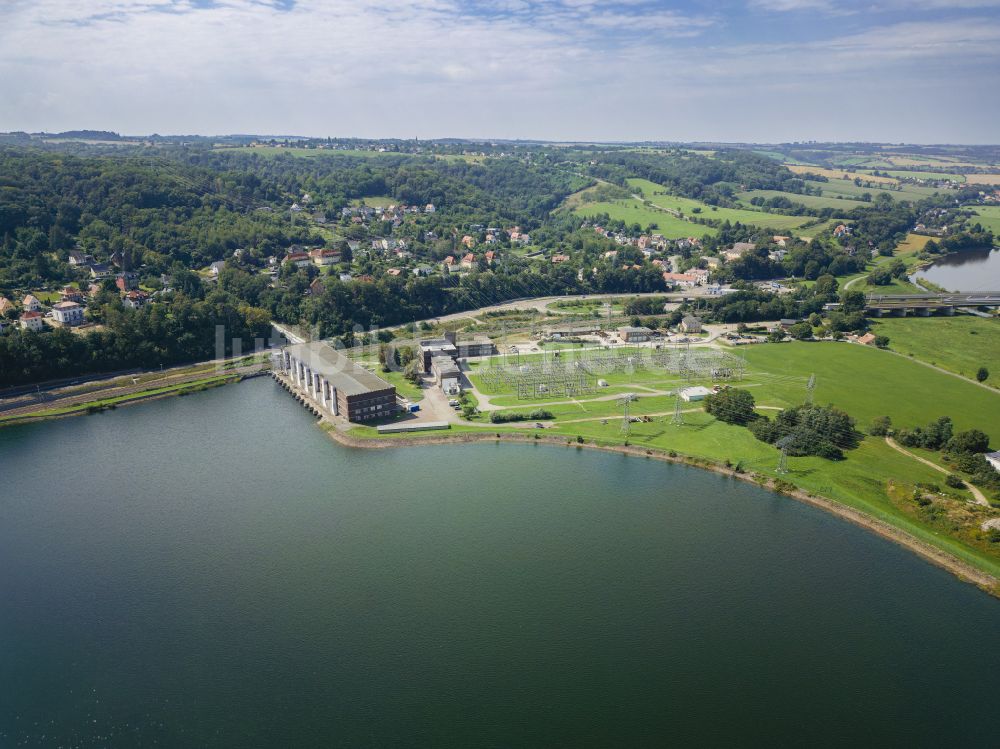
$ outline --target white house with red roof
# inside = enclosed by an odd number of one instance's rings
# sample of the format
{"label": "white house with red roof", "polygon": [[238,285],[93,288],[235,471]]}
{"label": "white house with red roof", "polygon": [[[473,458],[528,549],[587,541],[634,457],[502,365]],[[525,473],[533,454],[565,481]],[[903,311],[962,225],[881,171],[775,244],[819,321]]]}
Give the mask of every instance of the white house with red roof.
{"label": "white house with red roof", "polygon": [[37,332],[43,330],[44,326],[43,315],[37,311],[25,311],[20,317],[20,325],[23,330]]}

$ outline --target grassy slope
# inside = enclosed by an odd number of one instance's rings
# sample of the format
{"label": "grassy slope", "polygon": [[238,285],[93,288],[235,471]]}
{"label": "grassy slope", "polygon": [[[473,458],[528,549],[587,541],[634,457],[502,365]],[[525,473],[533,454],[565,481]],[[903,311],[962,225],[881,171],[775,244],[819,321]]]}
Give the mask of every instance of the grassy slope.
{"label": "grassy slope", "polygon": [[637,223],[643,227],[656,224],[656,231],[668,238],[700,237],[717,233],[716,229],[686,221],[664,211],[658,211],[644,205],[634,198],[620,201],[586,203],[573,210],[578,216],[591,217],[606,213],[613,219],[624,221],[628,224]]}
{"label": "grassy slope", "polygon": [[846,211],[865,206],[864,202],[843,197],[802,195],[775,190],[755,190],[751,191],[738,193],[737,197],[746,204],[753,198],[758,197],[769,199],[775,197],[784,197],[813,209],[831,208]]}
{"label": "grassy slope", "polygon": [[953,317],[910,318],[883,318],[875,322],[875,333],[889,336],[891,349],[968,377],[973,377],[981,365],[990,369],[992,384],[1000,388],[1000,320],[992,320],[971,316],[960,315]]}
{"label": "grassy slope", "polygon": [[[1000,444],[1000,395],[885,351],[846,343],[806,343],[794,342],[749,347],[742,352],[750,367],[751,382],[761,372],[778,373],[771,382],[753,390],[758,402],[765,405],[788,406],[803,402],[805,391],[800,381],[786,379],[790,377],[806,378],[815,372],[817,380],[815,402],[823,404],[832,403],[854,416],[862,428],[877,416],[888,415],[900,426],[922,425],[947,414],[953,418],[957,429],[978,428],[989,434],[993,442]],[[935,322],[934,317],[919,322]]]}
{"label": "grassy slope", "polygon": [[[629,184],[655,205],[666,209],[680,212],[687,216],[696,216],[714,220],[747,223],[775,229],[790,229],[795,228],[809,221],[808,217],[777,215],[754,210],[722,208],[711,206],[697,200],[671,195],[664,186],[642,179],[629,179]],[[700,212],[694,213],[697,208]]]}
{"label": "grassy slope", "polygon": [[976,212],[978,216],[972,223],[977,222],[994,232],[994,234],[1000,236],[1000,206],[983,206],[977,208]]}

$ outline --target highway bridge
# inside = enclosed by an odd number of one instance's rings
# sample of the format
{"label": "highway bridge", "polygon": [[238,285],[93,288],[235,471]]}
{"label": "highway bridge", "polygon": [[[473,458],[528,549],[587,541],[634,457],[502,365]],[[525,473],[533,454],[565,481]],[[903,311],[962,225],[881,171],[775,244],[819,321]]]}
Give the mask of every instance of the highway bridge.
{"label": "highway bridge", "polygon": [[902,294],[891,295],[869,294],[866,299],[866,312],[873,315],[889,314],[908,315],[906,314],[927,315],[937,312],[952,314],[958,308],[1000,307],[1000,292],[974,292],[970,293]]}

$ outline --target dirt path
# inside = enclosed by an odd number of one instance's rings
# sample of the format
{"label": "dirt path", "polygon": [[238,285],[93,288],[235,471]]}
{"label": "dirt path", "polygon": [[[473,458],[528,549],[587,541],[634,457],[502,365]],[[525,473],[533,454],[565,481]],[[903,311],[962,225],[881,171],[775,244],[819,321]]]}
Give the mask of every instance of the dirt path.
{"label": "dirt path", "polygon": [[[949,470],[911,452],[900,445],[890,437],[886,435],[885,440],[887,444],[899,452],[920,462],[946,475],[951,473]],[[973,496],[976,503],[986,507],[991,507],[991,505],[983,493],[975,486],[967,481],[964,483],[969,489]]]}

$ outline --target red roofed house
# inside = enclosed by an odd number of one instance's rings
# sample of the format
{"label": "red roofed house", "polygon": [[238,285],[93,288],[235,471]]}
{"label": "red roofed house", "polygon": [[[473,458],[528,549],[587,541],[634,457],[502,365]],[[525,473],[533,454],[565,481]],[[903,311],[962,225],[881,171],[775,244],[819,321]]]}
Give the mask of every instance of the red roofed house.
{"label": "red roofed house", "polygon": [[683,287],[692,287],[698,284],[698,277],[690,274],[682,273],[663,272],[662,276],[665,281],[669,283],[675,283]]}
{"label": "red roofed house", "polygon": [[22,306],[26,312],[36,312],[40,311],[41,306],[39,301],[33,294],[27,294],[22,301]]}
{"label": "red roofed house", "polygon": [[552,256],[551,261],[554,264],[562,263],[567,261],[570,259],[568,255],[562,254],[557,254]]}
{"label": "red roofed house", "polygon": [[137,290],[131,290],[123,297],[123,304],[127,307],[138,310],[145,306],[149,300],[149,296],[145,292]]}
{"label": "red roofed house", "polygon": [[475,255],[472,253],[468,253],[461,259],[461,266],[470,269],[474,266],[475,262]]}
{"label": "red roofed house", "polygon": [[23,330],[36,332],[41,331],[44,327],[43,317],[40,312],[34,311],[27,311],[22,314],[20,318],[20,325]]}

